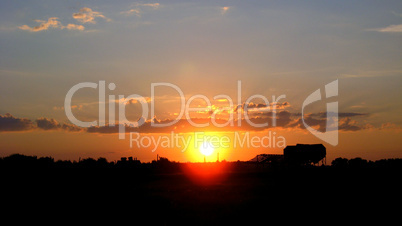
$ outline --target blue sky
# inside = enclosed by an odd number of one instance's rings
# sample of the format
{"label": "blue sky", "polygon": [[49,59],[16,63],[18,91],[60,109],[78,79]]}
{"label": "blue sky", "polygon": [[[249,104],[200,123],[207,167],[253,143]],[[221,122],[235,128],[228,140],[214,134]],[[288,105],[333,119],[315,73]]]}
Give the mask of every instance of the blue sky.
{"label": "blue sky", "polygon": [[[200,92],[211,85],[220,92],[226,92],[221,84],[231,80],[234,87],[238,79],[249,81],[248,85],[261,92],[271,89],[279,93],[286,89],[293,90],[301,86],[307,92],[325,82],[338,78],[347,78],[344,82],[373,83],[383,86],[388,92],[388,86],[400,82],[402,53],[401,32],[379,32],[381,28],[402,24],[402,5],[400,1],[266,1],[164,1],[153,7],[154,1],[146,2],[119,1],[115,3],[100,1],[34,1],[26,2],[2,1],[1,6],[0,40],[1,48],[0,64],[2,81],[1,95],[6,103],[25,102],[50,102],[55,105],[65,95],[65,91],[78,82],[104,79],[117,84],[123,94],[139,93],[146,96],[149,92],[149,82],[162,80],[187,86],[189,91],[196,88],[187,82],[196,76],[204,78],[197,85]],[[85,26],[85,31],[54,28],[35,32],[19,29],[24,25],[33,27],[39,24],[36,20],[46,21],[56,16],[63,27],[72,24]],[[94,18],[93,23],[82,23],[71,16],[85,6],[104,16]],[[9,111],[8,105],[0,108],[2,113]],[[224,13],[222,7],[229,7]],[[139,12],[128,13],[131,9]],[[363,77],[358,79],[348,77]]]}

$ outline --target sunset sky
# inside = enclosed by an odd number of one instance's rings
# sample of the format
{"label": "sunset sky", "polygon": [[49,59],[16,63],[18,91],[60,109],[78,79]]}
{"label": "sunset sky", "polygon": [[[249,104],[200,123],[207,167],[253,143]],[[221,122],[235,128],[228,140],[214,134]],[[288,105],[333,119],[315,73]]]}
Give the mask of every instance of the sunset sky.
{"label": "sunset sky", "polygon": [[[114,104],[116,112],[115,123],[119,124],[118,111],[120,95],[128,96],[134,94],[142,96],[149,107],[155,105],[155,118],[147,115],[143,126],[132,130],[150,139],[175,134],[194,138],[194,132],[202,132],[219,137],[226,136],[233,140],[237,133],[260,137],[272,135],[284,137],[288,146],[298,143],[323,143],[327,149],[327,162],[337,157],[360,157],[371,160],[386,158],[402,158],[402,1],[191,1],[0,1],[0,157],[16,153],[75,160],[88,157],[115,160],[132,155],[145,162],[155,160],[157,154],[175,161],[203,161],[203,155],[193,147],[182,152],[176,147],[152,151],[152,147],[130,147],[129,134],[121,141],[115,127],[109,126],[109,105]],[[338,96],[330,100],[339,102],[339,142],[335,147],[319,139],[305,129],[301,120],[302,104],[310,94],[338,79]],[[256,129],[244,123],[240,126],[194,128],[183,118],[174,125],[162,129],[150,126],[151,122],[159,123],[172,121],[180,115],[180,97],[177,91],[168,87],[155,87],[155,96],[151,96],[151,83],[170,83],[180,88],[187,102],[194,95],[204,95],[211,101],[210,105],[201,99],[195,99],[188,107],[206,107],[189,115],[196,122],[227,122],[231,113],[242,113],[247,99],[253,95],[265,96],[271,105],[264,104],[259,98],[251,100],[249,115],[255,122],[271,122],[272,112],[276,113],[276,125]],[[217,151],[222,161],[248,160],[261,153],[282,154],[282,147],[241,148],[219,146],[207,160],[215,162]],[[74,116],[81,121],[98,121],[92,128],[83,128],[73,124],[68,118],[64,107],[66,95],[74,85],[85,82],[100,84],[100,80],[106,82],[106,102],[99,102],[99,89],[82,88],[73,95],[71,106]],[[305,108],[304,120],[315,129],[325,132],[326,102],[322,101]],[[130,122],[135,122],[141,118],[141,104],[133,99],[125,104],[125,115]],[[99,122],[99,104],[105,104],[106,114],[105,120]],[[233,99],[233,106],[223,97],[213,99],[218,95],[225,95]],[[108,100],[109,95],[115,95],[115,102]],[[238,102],[239,88],[241,81],[241,98]],[[287,96],[274,102],[273,97]],[[114,83],[115,89],[110,89],[109,83]]]}

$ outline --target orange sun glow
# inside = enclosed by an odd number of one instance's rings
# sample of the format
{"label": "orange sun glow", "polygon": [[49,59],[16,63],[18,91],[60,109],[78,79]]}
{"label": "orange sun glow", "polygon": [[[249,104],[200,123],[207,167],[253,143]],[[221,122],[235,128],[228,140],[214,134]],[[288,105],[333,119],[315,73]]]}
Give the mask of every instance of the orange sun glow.
{"label": "orange sun glow", "polygon": [[214,148],[212,144],[208,142],[204,142],[199,148],[199,151],[205,156],[209,156],[214,152]]}

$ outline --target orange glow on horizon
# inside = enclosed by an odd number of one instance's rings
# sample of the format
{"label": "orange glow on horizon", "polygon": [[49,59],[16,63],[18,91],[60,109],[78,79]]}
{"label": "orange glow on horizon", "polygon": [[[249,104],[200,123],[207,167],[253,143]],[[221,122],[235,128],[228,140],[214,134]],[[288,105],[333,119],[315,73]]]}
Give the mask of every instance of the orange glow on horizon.
{"label": "orange glow on horizon", "polygon": [[227,172],[230,171],[230,164],[225,162],[215,163],[190,163],[182,164],[181,166],[184,173],[194,184],[201,185],[205,186],[214,184],[219,183],[227,177]]}

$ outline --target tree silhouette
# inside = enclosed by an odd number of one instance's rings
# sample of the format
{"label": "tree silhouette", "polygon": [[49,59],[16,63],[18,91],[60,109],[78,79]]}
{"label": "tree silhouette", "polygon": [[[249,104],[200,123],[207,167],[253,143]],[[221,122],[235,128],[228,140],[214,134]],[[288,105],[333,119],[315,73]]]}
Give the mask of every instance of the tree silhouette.
{"label": "tree silhouette", "polygon": [[344,168],[348,167],[348,159],[339,157],[340,158],[337,158],[331,162],[331,164],[333,167],[340,168]]}

